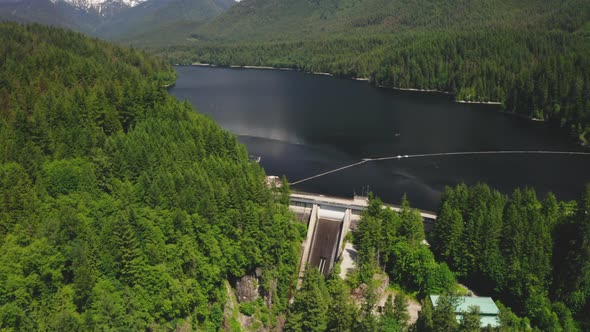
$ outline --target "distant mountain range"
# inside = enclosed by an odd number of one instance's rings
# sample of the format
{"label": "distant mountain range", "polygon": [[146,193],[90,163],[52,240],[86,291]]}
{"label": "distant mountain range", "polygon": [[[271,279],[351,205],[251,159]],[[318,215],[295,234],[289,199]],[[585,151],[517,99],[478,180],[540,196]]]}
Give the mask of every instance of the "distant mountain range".
{"label": "distant mountain range", "polygon": [[125,9],[133,7],[139,4],[144,2],[146,0],[51,0],[54,4],[68,5],[72,6],[78,10],[89,12],[94,12],[98,14],[103,17],[108,17],[116,15],[121,11]]}
{"label": "distant mountain range", "polygon": [[[156,38],[164,38],[168,40],[181,39],[187,36],[198,25],[218,15],[231,7],[235,2],[231,0],[84,0],[0,0],[0,21],[15,21],[25,23],[35,22],[43,24],[62,27],[82,32],[106,39],[126,41],[133,43],[135,39],[148,40]],[[186,34],[167,33],[167,31],[177,31],[178,27],[185,27]]]}
{"label": "distant mountain range", "polygon": [[393,0],[243,0],[207,24],[198,28],[194,35],[220,40],[225,42],[232,41],[257,40],[262,41],[293,39],[298,40],[330,36],[348,37],[355,35],[365,37],[369,35],[400,33],[411,31],[430,31],[435,30],[458,31],[468,31],[500,28],[523,29],[545,27],[549,29],[569,30],[582,28],[590,16],[590,1],[584,0]]}
{"label": "distant mountain range", "polygon": [[203,23],[229,9],[235,2],[231,0],[148,0],[133,7],[127,8],[105,20],[95,30],[95,35],[108,39],[133,43],[139,41],[144,43],[154,40],[161,40],[165,43],[170,43],[174,41],[181,41],[189,36],[191,31]]}

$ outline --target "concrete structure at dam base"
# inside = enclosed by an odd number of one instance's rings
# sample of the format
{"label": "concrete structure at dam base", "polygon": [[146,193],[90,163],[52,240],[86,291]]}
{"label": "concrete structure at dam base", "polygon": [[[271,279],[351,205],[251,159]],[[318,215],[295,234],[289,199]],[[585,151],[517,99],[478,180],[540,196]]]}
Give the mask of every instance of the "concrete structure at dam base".
{"label": "concrete structure at dam base", "polygon": [[[306,239],[302,245],[303,249],[299,269],[300,281],[307,265],[319,269],[326,277],[340,257],[344,248],[344,240],[348,231],[355,230],[363,212],[368,206],[368,198],[363,196],[355,196],[351,199],[340,198],[308,193],[292,192],[290,202],[290,210],[296,213],[298,221],[307,223],[308,227]],[[431,230],[437,217],[435,213],[428,211],[419,211],[424,221],[424,227],[426,231]],[[382,208],[389,208],[399,211],[399,206],[386,204]]]}

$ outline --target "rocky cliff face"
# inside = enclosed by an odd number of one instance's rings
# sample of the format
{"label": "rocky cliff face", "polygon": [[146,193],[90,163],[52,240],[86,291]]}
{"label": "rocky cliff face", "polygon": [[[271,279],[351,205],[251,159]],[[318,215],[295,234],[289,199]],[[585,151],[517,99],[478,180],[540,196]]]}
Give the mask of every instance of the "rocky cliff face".
{"label": "rocky cliff face", "polygon": [[246,275],[238,279],[233,287],[228,286],[228,302],[225,307],[223,327],[223,331],[232,331],[232,324],[238,323],[243,331],[282,331],[285,324],[284,316],[278,316],[275,321],[271,323],[268,319],[268,313],[273,311],[273,299],[277,290],[277,280],[264,280],[262,270],[258,269],[252,274]]}
{"label": "rocky cliff face", "polygon": [[246,275],[238,280],[236,283],[236,294],[237,298],[240,303],[247,302],[251,302],[257,300],[260,294],[259,285],[258,279],[252,275]]}

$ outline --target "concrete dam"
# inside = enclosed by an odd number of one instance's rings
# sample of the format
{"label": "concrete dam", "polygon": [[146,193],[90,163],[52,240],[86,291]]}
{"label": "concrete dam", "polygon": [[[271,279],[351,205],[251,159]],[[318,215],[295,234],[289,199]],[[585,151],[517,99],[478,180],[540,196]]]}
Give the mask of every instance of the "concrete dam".
{"label": "concrete dam", "polygon": [[[295,212],[300,222],[306,222],[308,226],[306,239],[303,245],[303,251],[299,269],[301,277],[307,264],[312,267],[319,269],[321,273],[327,276],[342,254],[344,240],[348,232],[355,229],[363,211],[368,207],[368,197],[359,196],[349,199],[306,193],[291,193],[290,209]],[[420,211],[426,231],[431,230],[437,217],[435,213],[428,211]],[[384,208],[389,208],[399,211],[401,207],[393,205],[384,205]]]}

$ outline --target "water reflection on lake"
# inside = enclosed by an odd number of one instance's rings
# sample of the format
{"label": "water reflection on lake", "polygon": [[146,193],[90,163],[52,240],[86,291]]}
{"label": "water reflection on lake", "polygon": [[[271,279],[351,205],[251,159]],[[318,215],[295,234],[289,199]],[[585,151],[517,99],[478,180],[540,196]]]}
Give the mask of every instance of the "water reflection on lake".
{"label": "water reflection on lake", "polygon": [[[449,95],[394,91],[372,87],[364,82],[309,75],[301,72],[200,67],[177,67],[178,80],[169,92],[180,99],[188,99],[200,112],[208,114],[223,127],[236,134],[252,155],[261,156],[261,164],[269,175],[286,175],[291,182],[367,158],[396,155],[462,151],[503,150],[581,150],[565,136],[539,123],[498,112],[498,106],[454,103]],[[454,156],[393,160],[367,163],[297,185],[292,189],[341,196],[364,193],[368,188],[388,202],[398,203],[405,192],[414,207],[435,210],[444,186],[465,182],[469,184],[484,182],[508,194],[516,187],[532,186],[541,194],[552,190],[560,199],[575,199],[585,183],[590,182],[590,156],[526,155],[480,155],[476,156]]]}

